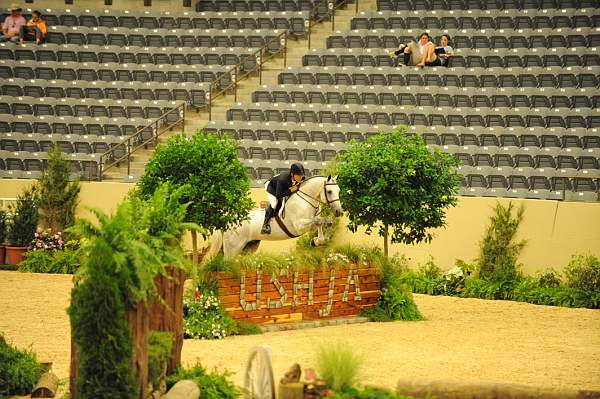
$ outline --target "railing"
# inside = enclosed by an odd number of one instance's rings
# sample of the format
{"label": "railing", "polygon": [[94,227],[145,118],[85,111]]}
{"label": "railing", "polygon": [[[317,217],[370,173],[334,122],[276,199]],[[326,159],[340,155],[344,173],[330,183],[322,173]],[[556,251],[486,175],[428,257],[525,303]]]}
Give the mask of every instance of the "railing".
{"label": "railing", "polygon": [[[151,143],[155,144],[159,136],[181,124],[182,131],[185,127],[185,116],[186,104],[182,103],[166,112],[158,118],[149,124],[137,130],[137,132],[128,137],[121,142],[113,146],[100,156],[99,164],[98,177],[101,182],[104,172],[110,168],[117,166],[123,161],[127,161],[127,175],[130,175],[131,160],[131,156],[134,152],[143,147],[147,147]],[[89,178],[93,181],[93,168],[90,163],[89,172]]]}
{"label": "railing", "polygon": [[[330,19],[332,24],[331,29],[332,33],[335,29],[335,11],[346,6],[348,4],[348,0],[323,0],[320,2],[315,4],[311,12],[309,20],[305,21],[305,24],[307,29],[308,49],[311,49],[311,28],[317,24]],[[359,0],[355,0],[355,14],[358,14],[358,10]],[[321,12],[325,5],[327,12]]]}
{"label": "railing", "polygon": [[287,44],[288,30],[268,40],[263,47],[242,59],[239,63],[210,83],[208,91],[206,93],[206,102],[209,116],[209,120],[212,120],[212,102],[218,97],[232,90],[234,94],[234,101],[237,101],[237,87],[239,81],[255,72],[258,72],[260,85],[262,82],[262,74],[263,64],[270,59],[282,53],[283,55],[284,69],[287,62]]}

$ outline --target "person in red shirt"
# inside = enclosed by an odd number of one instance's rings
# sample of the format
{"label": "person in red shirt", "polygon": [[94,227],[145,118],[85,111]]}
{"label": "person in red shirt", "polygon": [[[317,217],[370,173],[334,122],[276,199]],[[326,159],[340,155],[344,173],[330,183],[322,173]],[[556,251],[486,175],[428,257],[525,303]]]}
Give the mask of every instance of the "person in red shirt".
{"label": "person in red shirt", "polygon": [[17,42],[20,37],[20,30],[22,26],[26,25],[25,18],[21,14],[22,9],[16,4],[13,4],[10,9],[12,14],[5,18],[4,22],[2,26],[2,36],[0,36],[0,41],[6,41]]}
{"label": "person in red shirt", "polygon": [[24,41],[34,40],[36,44],[40,44],[44,39],[46,35],[47,29],[46,24],[44,19],[42,19],[40,11],[32,11],[32,19],[28,21],[26,25],[21,27],[20,32],[20,41],[21,45]]}

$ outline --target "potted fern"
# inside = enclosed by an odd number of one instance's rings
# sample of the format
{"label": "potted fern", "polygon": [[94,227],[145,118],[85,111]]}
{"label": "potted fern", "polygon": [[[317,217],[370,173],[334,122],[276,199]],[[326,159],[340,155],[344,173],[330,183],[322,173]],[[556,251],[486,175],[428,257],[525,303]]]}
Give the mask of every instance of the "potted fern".
{"label": "potted fern", "polygon": [[37,192],[34,186],[27,189],[21,194],[17,198],[16,204],[12,208],[12,214],[9,220],[7,237],[8,245],[6,249],[7,264],[14,265],[18,264],[24,259],[24,255],[35,234],[39,219],[38,203]]}
{"label": "potted fern", "polygon": [[5,256],[5,249],[4,242],[6,235],[6,226],[7,212],[2,209],[0,209],[0,264],[4,264]]}

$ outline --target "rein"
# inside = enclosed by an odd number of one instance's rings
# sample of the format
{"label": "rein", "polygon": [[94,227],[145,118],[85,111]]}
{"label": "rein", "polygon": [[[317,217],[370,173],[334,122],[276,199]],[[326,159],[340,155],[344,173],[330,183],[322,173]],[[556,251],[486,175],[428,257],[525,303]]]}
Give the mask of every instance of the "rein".
{"label": "rein", "polygon": [[[299,188],[296,193],[297,193],[299,197],[309,204],[315,211],[315,215],[313,216],[318,216],[323,210],[322,205],[328,206],[335,202],[340,201],[339,197],[335,199],[330,200],[328,196],[326,186],[337,185],[337,183],[329,183],[325,182],[323,186],[323,192],[325,196],[326,202],[321,201],[320,198],[312,196],[309,194],[303,191]],[[317,202],[314,205],[310,200]]]}

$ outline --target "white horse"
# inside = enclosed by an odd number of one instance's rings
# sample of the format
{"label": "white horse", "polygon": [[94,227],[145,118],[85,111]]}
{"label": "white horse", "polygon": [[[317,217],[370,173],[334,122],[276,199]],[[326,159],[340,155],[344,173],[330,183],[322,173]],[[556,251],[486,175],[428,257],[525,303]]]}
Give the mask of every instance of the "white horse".
{"label": "white horse", "polygon": [[230,258],[240,254],[245,250],[256,251],[262,240],[274,241],[285,240],[300,236],[310,231],[318,230],[318,235],[313,242],[318,245],[325,241],[322,229],[323,225],[329,223],[327,219],[320,216],[323,205],[331,207],[336,217],[343,213],[339,199],[339,187],[333,177],[314,176],[301,182],[298,191],[290,196],[285,203],[284,209],[278,214],[281,224],[273,217],[270,222],[271,226],[271,234],[262,234],[261,230],[264,219],[265,210],[255,210],[250,212],[249,219],[234,227],[224,232],[218,230],[212,235],[210,247],[205,257],[206,260],[210,260],[222,249],[225,258]]}

